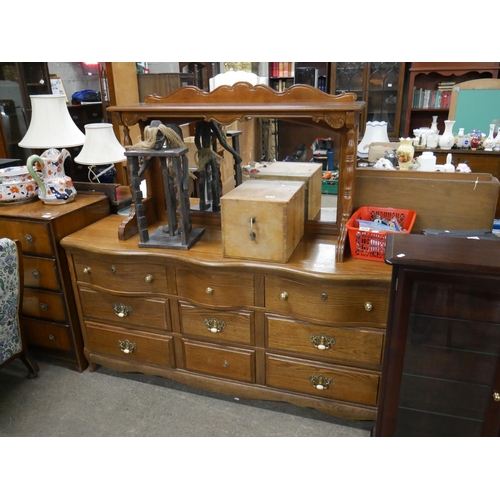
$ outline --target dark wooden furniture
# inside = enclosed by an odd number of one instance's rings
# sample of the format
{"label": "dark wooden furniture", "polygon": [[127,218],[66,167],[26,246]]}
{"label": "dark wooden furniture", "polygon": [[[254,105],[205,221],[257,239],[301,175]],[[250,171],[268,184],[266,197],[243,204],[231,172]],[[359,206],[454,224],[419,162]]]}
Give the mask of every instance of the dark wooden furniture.
{"label": "dark wooden furniture", "polygon": [[448,119],[449,107],[436,109],[430,108],[416,108],[412,106],[414,88],[420,88],[432,90],[437,90],[439,83],[445,81],[459,83],[470,80],[482,78],[498,78],[500,66],[499,62],[455,62],[451,63],[437,62],[413,62],[409,69],[408,92],[404,132],[404,137],[412,137],[414,129],[422,127],[430,127],[434,115],[438,115],[438,126],[440,133],[444,133],[444,120]]}
{"label": "dark wooden furniture", "polygon": [[108,199],[103,194],[82,195],[78,194],[74,202],[62,205],[45,205],[39,200],[22,204],[0,204],[0,225],[3,236],[21,241],[23,254],[24,270],[24,295],[22,315],[22,323],[30,349],[35,356],[38,351],[66,361],[81,372],[87,367],[87,362],[83,354],[83,344],[67,262],[66,255],[59,243],[63,237],[109,215],[110,211]]}
{"label": "dark wooden furniture", "polygon": [[500,429],[500,240],[480,240],[442,236],[407,235],[391,236],[387,240],[386,261],[393,266],[393,271],[379,409],[375,432],[376,436],[499,436]]}
{"label": "dark wooden furniture", "polygon": [[[194,87],[185,87],[165,97],[152,96],[147,104],[136,104],[125,106],[112,106],[108,109],[123,127],[125,145],[132,145],[129,131],[131,126],[138,124],[144,127],[153,119],[180,124],[188,122],[204,120],[213,120],[221,124],[229,124],[236,120],[245,120],[251,118],[274,118],[308,126],[315,125],[321,127],[327,134],[335,132],[341,136],[338,146],[340,161],[339,165],[340,171],[337,222],[326,224],[320,229],[339,234],[336,247],[337,261],[342,263],[344,256],[344,249],[347,233],[346,224],[352,212],[352,203],[359,119],[360,113],[366,103],[355,100],[355,94],[350,93],[337,96],[332,96],[309,86],[295,85],[283,93],[276,92],[267,86],[261,85],[252,86],[242,82],[230,87],[222,86],[209,93]],[[129,185],[128,179],[118,178],[118,183]],[[316,223],[315,230],[320,228],[320,223]]]}
{"label": "dark wooden furniture", "polygon": [[240,397],[281,401],[317,409],[342,418],[374,420],[376,416],[391,267],[383,263],[351,259],[341,264],[335,262],[335,235],[304,235],[287,263],[253,261],[224,258],[222,254],[221,231],[220,227],[207,227],[203,236],[189,251],[139,247],[139,234],[120,242],[116,235],[124,216],[112,215],[64,238],[61,243],[66,250],[84,338],[84,351],[92,370],[101,365],[113,370],[142,373],[166,377],[188,385]]}

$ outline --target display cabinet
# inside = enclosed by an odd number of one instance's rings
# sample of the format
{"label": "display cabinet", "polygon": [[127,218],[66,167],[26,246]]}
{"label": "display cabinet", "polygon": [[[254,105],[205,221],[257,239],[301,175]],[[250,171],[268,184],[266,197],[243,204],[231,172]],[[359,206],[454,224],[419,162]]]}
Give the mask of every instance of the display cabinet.
{"label": "display cabinet", "polygon": [[[413,136],[413,130],[422,127],[430,127],[434,116],[438,116],[437,122],[440,133],[444,133],[444,120],[448,119],[449,107],[449,99],[436,100],[436,93],[451,92],[451,86],[465,81],[483,78],[498,78],[500,66],[498,62],[456,62],[452,63],[436,62],[412,62],[409,70],[407,103],[405,116],[404,137]],[[428,99],[424,96],[427,90]]]}
{"label": "display cabinet", "polygon": [[387,130],[390,139],[399,139],[399,134],[403,97],[405,63],[397,62],[337,62],[331,63],[330,93],[338,94],[344,91],[356,93],[359,100],[365,101],[367,105],[360,120],[360,136],[364,135],[364,129],[366,121],[387,121]]}
{"label": "display cabinet", "polygon": [[442,236],[408,235],[391,235],[387,237],[386,262],[393,266],[378,416],[375,432],[376,436],[499,436],[500,427],[500,240],[483,240]]}

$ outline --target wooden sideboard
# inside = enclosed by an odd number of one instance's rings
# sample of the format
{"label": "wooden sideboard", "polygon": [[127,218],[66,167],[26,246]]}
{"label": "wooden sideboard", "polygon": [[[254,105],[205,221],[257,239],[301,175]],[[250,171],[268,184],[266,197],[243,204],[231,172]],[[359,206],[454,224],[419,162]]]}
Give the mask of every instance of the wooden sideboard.
{"label": "wooden sideboard", "polygon": [[[153,118],[168,123],[184,124],[188,122],[213,120],[223,125],[227,125],[237,120],[244,120],[252,118],[272,118],[307,126],[313,126],[323,128],[326,134],[336,133],[340,135],[339,148],[339,193],[337,205],[337,223],[330,223],[320,229],[337,234],[336,257],[338,262],[343,262],[347,231],[346,224],[352,212],[353,197],[360,111],[365,107],[364,101],[356,101],[356,94],[349,93],[333,96],[306,85],[295,85],[280,94],[266,85],[251,85],[242,81],[231,86],[221,86],[211,92],[205,92],[196,87],[185,87],[165,97],[153,96],[146,98],[146,103],[116,106],[106,108],[114,116],[113,121],[123,126],[125,145],[132,145],[129,128],[139,123],[143,129]],[[122,184],[128,184],[127,180],[119,177],[116,180]]]}
{"label": "wooden sideboard", "polygon": [[125,217],[118,215],[110,216],[64,238],[61,243],[66,250],[84,339],[84,353],[93,371],[99,364],[113,370],[135,372],[166,377],[185,384],[240,397],[280,401],[317,409],[341,418],[367,420],[376,418],[391,274],[390,266],[384,263],[351,259],[336,263],[336,235],[304,235],[287,263],[269,263],[222,257],[221,227],[206,227],[203,237],[188,251],[138,247],[139,235],[120,241],[116,235]]}

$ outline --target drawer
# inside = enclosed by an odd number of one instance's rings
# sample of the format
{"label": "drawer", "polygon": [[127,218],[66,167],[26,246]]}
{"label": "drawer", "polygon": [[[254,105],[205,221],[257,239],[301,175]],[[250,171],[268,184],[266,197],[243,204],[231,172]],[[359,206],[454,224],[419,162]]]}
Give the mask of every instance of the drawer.
{"label": "drawer", "polygon": [[60,290],[60,286],[57,271],[57,265],[55,260],[46,258],[36,257],[26,255],[23,256],[24,266],[24,285],[27,287],[42,289],[56,291]]}
{"label": "drawer", "polygon": [[77,281],[93,285],[110,290],[129,292],[159,293],[168,294],[166,267],[165,266],[141,263],[140,265],[134,260],[129,259],[129,261],[123,263],[115,260],[97,259],[91,259],[78,255],[74,255],[73,260],[75,267]]}
{"label": "drawer", "polygon": [[133,327],[153,328],[164,330],[170,330],[168,302],[166,299],[157,298],[146,298],[109,294],[84,288],[80,288],[80,294],[82,310],[84,319],[95,319],[107,322],[117,323],[126,328]]}
{"label": "drawer", "polygon": [[218,341],[242,343],[247,344],[253,344],[254,334],[253,326],[254,324],[254,314],[251,312],[237,312],[206,309],[199,308],[183,303],[179,304],[181,323],[181,333],[185,335],[195,335]]}
{"label": "drawer", "polygon": [[86,322],[84,335],[85,341],[85,347],[92,352],[97,352],[120,358],[124,360],[166,366],[173,366],[173,345],[172,336],[156,335],[147,332],[127,330]]}
{"label": "drawer", "polygon": [[389,290],[389,283],[374,283],[369,281],[360,284],[344,281],[334,285],[324,286],[320,284],[313,285],[275,277],[265,277],[265,303],[268,310],[287,316],[328,323],[385,328],[388,310]]}
{"label": "drawer", "polygon": [[177,291],[179,296],[200,304],[210,306],[218,306],[230,308],[241,307],[249,307],[254,305],[254,286],[253,275],[249,274],[237,274],[221,272],[211,273],[197,271],[181,268],[176,268]]}
{"label": "drawer", "polygon": [[267,316],[267,348],[321,356],[326,360],[380,364],[382,359],[382,350],[385,332],[381,331],[346,328],[329,327],[289,320],[282,318]]}
{"label": "drawer", "polygon": [[184,340],[185,361],[186,369],[192,371],[199,372],[211,375],[253,383],[255,382],[255,352],[251,350],[232,348],[224,348],[207,344]]}
{"label": "drawer", "polygon": [[268,354],[266,354],[266,386],[328,398],[366,405],[376,405],[379,385],[379,374],[365,370],[342,368],[320,363],[308,362],[291,358]]}
{"label": "drawer", "polygon": [[25,288],[23,298],[23,313],[24,315],[46,320],[58,322],[65,322],[67,321],[65,304],[63,294],[27,288]]}
{"label": "drawer", "polygon": [[84,124],[85,122],[85,110],[81,107],[68,107],[68,111],[70,112],[71,117],[76,124]]}
{"label": "drawer", "polygon": [[4,227],[2,229],[3,236],[12,239],[16,239],[20,241],[22,245],[22,249],[23,253],[47,256],[51,257],[55,254],[51,241],[49,223],[15,220],[9,220],[8,224],[3,223]]}
{"label": "drawer", "polygon": [[22,322],[28,345],[69,352],[73,352],[72,344],[70,338],[70,331],[68,326],[47,322],[37,320],[29,318],[23,318]]}

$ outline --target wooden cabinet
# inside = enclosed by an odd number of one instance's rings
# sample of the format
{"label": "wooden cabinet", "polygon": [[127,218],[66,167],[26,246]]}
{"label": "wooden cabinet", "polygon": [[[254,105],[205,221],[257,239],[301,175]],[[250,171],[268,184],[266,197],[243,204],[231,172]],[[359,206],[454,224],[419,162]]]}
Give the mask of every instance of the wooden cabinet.
{"label": "wooden cabinet", "polygon": [[364,135],[366,121],[386,121],[389,139],[399,140],[400,123],[402,110],[405,67],[405,63],[399,62],[337,62],[331,64],[331,76],[330,93],[337,94],[344,92],[353,92],[358,95],[358,99],[367,102],[360,123],[360,137]]}
{"label": "wooden cabinet", "polygon": [[14,239],[18,239],[22,244],[24,267],[24,279],[23,322],[30,349],[35,353],[40,351],[66,361],[80,371],[86,369],[87,363],[83,355],[83,345],[73,292],[67,266],[66,255],[59,243],[61,238],[90,224],[108,215],[110,211],[108,199],[104,196],[86,195],[78,195],[74,202],[62,205],[46,205],[39,201],[15,205],[4,204],[0,206],[0,222],[2,235]]}
{"label": "wooden cabinet", "polygon": [[[483,78],[498,78],[500,66],[498,62],[457,62],[453,63],[433,62],[414,62],[409,69],[408,92],[405,118],[404,137],[413,137],[413,130],[422,127],[430,127],[434,116],[438,116],[438,126],[440,133],[444,133],[444,120],[448,119],[449,104],[443,103],[437,108],[432,106],[432,93],[438,91],[442,82],[458,84],[465,81]],[[415,93],[416,89],[429,92],[430,101],[426,104],[422,102],[414,102]]]}
{"label": "wooden cabinet", "polygon": [[221,229],[217,227],[207,228],[203,236],[188,252],[168,249],[138,248],[138,235],[121,242],[116,236],[123,217],[112,215],[63,239],[62,244],[67,252],[85,345],[84,352],[92,370],[101,365],[115,370],[140,372],[165,377],[209,390],[243,397],[282,401],[317,409],[342,418],[375,420],[387,313],[390,267],[385,264],[351,259],[341,265],[335,265],[335,237],[305,235],[287,263],[269,263],[223,258]]}
{"label": "wooden cabinet", "polygon": [[386,259],[393,267],[386,345],[379,411],[375,432],[379,436],[499,436],[500,429],[500,241],[421,235],[391,236],[387,240]]}

